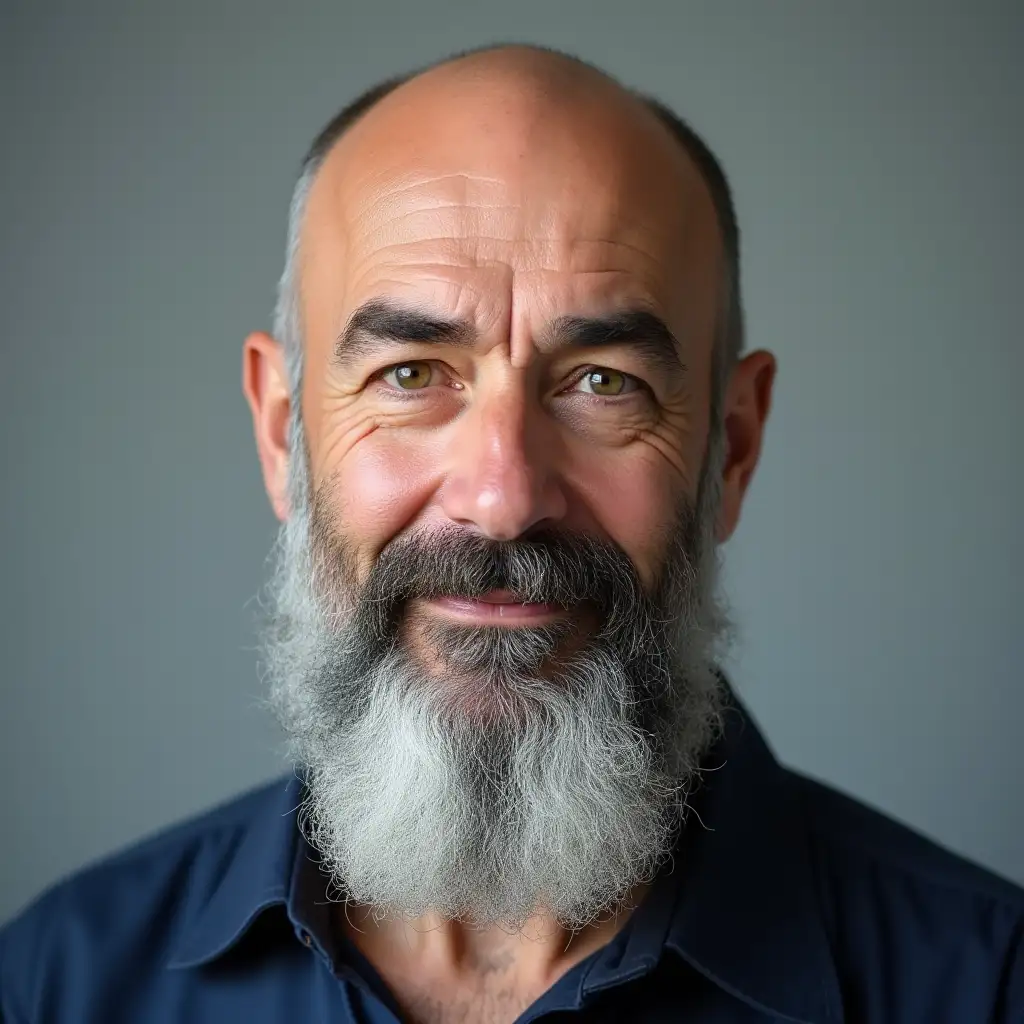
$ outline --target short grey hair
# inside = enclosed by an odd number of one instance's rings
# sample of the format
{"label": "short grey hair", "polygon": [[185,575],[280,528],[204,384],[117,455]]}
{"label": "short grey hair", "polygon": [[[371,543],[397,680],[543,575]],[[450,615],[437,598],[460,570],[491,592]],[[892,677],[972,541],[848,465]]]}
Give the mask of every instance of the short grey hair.
{"label": "short grey hair", "polygon": [[343,109],[322,129],[304,156],[290,202],[288,219],[285,263],[278,285],[273,320],[273,334],[284,350],[294,408],[298,409],[298,399],[301,392],[303,361],[303,331],[300,296],[300,255],[301,237],[309,195],[317,175],[332,148],[346,131],[383,97],[415,75],[410,74],[385,80],[365,91]]}
{"label": "short grey hair", "polygon": [[[630,93],[646,105],[683,148],[696,165],[710,193],[723,242],[720,305],[712,360],[711,421],[716,426],[727,381],[744,347],[745,331],[740,282],[740,244],[738,224],[731,189],[720,161],[691,126],[661,101],[640,92]],[[369,88],[334,116],[317,136],[304,157],[290,203],[285,264],[278,285],[272,331],[284,350],[295,408],[301,391],[303,363],[303,333],[299,287],[299,255],[302,230],[309,194],[320,169],[332,148],[349,128],[390,92],[423,72],[470,54],[502,48],[498,46],[486,46],[454,55],[409,74],[392,77]],[[536,46],[589,67],[594,67],[570,54]]]}

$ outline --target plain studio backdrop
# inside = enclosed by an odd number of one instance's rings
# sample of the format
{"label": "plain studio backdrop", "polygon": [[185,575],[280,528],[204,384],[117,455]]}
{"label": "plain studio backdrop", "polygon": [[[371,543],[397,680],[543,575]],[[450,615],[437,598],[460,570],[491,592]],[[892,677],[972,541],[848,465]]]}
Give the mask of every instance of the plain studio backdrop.
{"label": "plain studio backdrop", "polygon": [[1024,883],[1024,595],[1021,527],[1024,349],[1020,331],[1023,4],[987,2],[557,2],[295,2],[4,2],[0,8],[2,359],[0,366],[2,703],[0,707],[0,918],[73,867],[282,771],[279,733],[259,704],[254,602],[274,533],[239,385],[243,335],[268,323],[283,253],[287,203],[301,153],[325,120],[370,82],[470,46],[504,40],[539,42],[570,50],[671,103],[704,134],[732,177],[742,231],[749,346],[775,350],[781,369],[763,457],[738,534],[726,549],[726,586],[741,632],[728,670],[782,759],[868,801],[1005,875]]}

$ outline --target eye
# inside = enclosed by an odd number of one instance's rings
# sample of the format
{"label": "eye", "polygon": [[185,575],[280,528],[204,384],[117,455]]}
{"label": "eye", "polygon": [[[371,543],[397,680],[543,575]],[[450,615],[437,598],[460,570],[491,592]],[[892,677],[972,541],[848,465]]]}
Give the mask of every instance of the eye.
{"label": "eye", "polygon": [[630,375],[610,368],[595,367],[588,370],[578,381],[574,390],[579,390],[599,396],[606,397],[613,397],[635,391],[640,387],[640,382]]}
{"label": "eye", "polygon": [[410,361],[393,366],[381,375],[381,379],[389,383],[398,389],[411,391],[425,388],[430,384],[434,376],[434,369],[431,363],[426,361]]}

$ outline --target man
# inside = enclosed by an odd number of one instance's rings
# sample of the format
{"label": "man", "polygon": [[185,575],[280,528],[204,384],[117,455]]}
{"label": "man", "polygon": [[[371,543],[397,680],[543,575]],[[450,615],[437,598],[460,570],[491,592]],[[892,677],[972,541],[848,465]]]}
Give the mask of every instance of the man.
{"label": "man", "polygon": [[471,53],[371,91],[337,117],[313,144],[295,192],[275,333],[245,340],[244,382],[268,495],[282,523],[264,647],[273,703],[290,737],[299,773],[92,868],[46,894],[0,937],[4,1021],[607,1021],[1000,1022],[1024,1019],[1024,893],[850,800],[779,766],[714,665],[727,624],[716,594],[716,547],[732,534],[759,454],[776,365],[768,352],[742,353],[737,230],[728,186],[714,156],[673,114],[569,57],[533,48],[505,47]]}

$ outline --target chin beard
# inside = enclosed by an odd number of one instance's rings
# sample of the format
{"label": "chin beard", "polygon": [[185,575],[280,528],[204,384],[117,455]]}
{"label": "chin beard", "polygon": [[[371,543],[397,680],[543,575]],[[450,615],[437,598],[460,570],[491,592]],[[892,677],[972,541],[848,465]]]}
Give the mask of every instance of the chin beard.
{"label": "chin beard", "polygon": [[[356,588],[350,559],[327,514],[326,496],[310,497],[301,422],[292,427],[292,516],[281,528],[275,552],[263,649],[274,709],[288,734],[290,755],[306,776],[301,824],[344,897],[393,915],[441,917],[516,929],[536,913],[576,930],[615,908],[669,856],[704,754],[719,731],[725,694],[714,661],[727,631],[726,617],[715,598],[717,559],[711,527],[717,508],[718,457],[710,450],[695,506],[683,508],[654,594],[646,594],[626,554],[609,542],[558,533],[527,541],[491,542],[455,529],[397,538],[382,551],[366,582]],[[575,629],[570,619],[534,627],[473,628],[432,621],[412,637],[406,612],[411,598],[482,593],[498,588],[572,608],[585,601],[597,611],[598,627],[562,654]]]}

